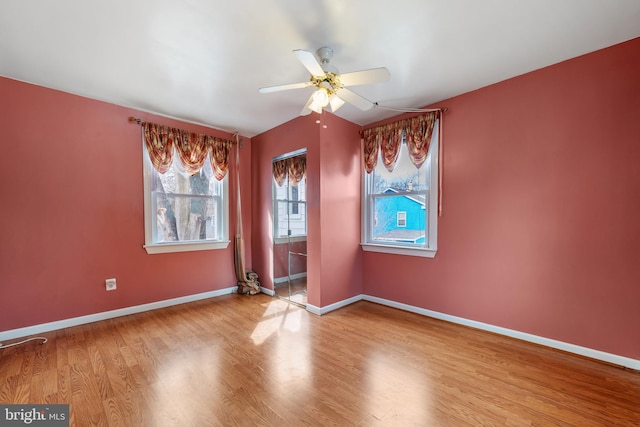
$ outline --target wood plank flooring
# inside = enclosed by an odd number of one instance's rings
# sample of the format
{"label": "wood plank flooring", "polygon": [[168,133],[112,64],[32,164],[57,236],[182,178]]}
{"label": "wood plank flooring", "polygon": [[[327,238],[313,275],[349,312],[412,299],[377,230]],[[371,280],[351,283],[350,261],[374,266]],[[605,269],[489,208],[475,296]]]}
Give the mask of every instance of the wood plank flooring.
{"label": "wood plank flooring", "polygon": [[0,403],[69,403],[71,426],[319,426],[640,426],[640,374],[562,352],[363,301],[319,317],[296,306],[265,295],[248,296],[230,295],[47,333],[48,343],[41,345],[35,342],[0,350]]}

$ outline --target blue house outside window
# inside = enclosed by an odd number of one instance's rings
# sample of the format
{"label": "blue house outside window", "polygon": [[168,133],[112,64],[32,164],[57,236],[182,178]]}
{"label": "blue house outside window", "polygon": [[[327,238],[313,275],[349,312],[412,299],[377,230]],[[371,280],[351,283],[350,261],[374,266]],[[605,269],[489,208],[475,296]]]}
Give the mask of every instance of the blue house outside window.
{"label": "blue house outside window", "polygon": [[[374,209],[376,221],[374,225],[373,236],[376,241],[387,241],[413,243],[424,243],[426,238],[425,233],[426,213],[425,206],[426,194],[403,194],[394,189],[389,188],[381,195],[374,198]],[[404,216],[404,227],[400,218]]]}

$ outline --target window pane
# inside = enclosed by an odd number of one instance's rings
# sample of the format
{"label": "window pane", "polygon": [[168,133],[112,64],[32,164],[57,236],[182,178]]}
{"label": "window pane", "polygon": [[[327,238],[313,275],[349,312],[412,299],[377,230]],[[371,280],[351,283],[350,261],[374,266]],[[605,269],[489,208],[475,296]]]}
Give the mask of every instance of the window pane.
{"label": "window pane", "polygon": [[[291,230],[291,236],[303,236],[307,234],[306,225],[306,203],[302,202],[276,201],[276,224],[275,237],[285,237],[289,235],[288,231]],[[287,212],[293,210],[293,204],[297,205],[298,212],[297,214],[287,215]]]}
{"label": "window pane", "polygon": [[154,170],[153,191],[171,194],[200,195],[222,195],[222,186],[221,182],[215,179],[209,160],[206,161],[202,169],[197,173],[191,176],[186,173],[179,159],[174,159],[171,168],[163,174],[160,174]]}
{"label": "window pane", "polygon": [[409,194],[386,196],[377,196],[373,198],[373,206],[372,237],[374,241],[385,242],[403,243],[424,244],[426,240],[426,212],[425,207],[426,193],[420,194]]}
{"label": "window pane", "polygon": [[288,218],[287,211],[288,201],[276,201],[276,224],[275,237],[286,237],[288,234]]}
{"label": "window pane", "polygon": [[[306,203],[300,202],[290,202],[292,213],[289,218],[289,227],[291,231],[291,236],[303,236],[307,234],[306,225]],[[297,208],[297,212],[294,213],[293,210],[294,204]]]}
{"label": "window pane", "polygon": [[381,194],[386,192],[390,189],[401,191],[423,191],[428,189],[427,183],[430,173],[428,161],[423,164],[419,170],[411,163],[407,150],[406,145],[403,141],[400,151],[398,160],[392,173],[385,168],[380,158],[377,165],[372,173],[373,183],[371,190],[373,194]]}
{"label": "window pane", "polygon": [[306,180],[304,179],[299,182],[297,186],[292,186],[287,179],[282,186],[278,186],[274,179],[272,181],[273,191],[276,199],[275,206],[274,234],[276,238],[289,236],[306,236],[307,231],[306,226]]}
{"label": "window pane", "polygon": [[157,214],[155,220],[157,242],[195,241],[206,240],[217,240],[221,238],[220,232],[221,228],[221,203],[219,198],[207,197],[194,197],[175,195],[170,195],[154,192],[152,196],[157,207]]}
{"label": "window pane", "polygon": [[291,197],[290,199],[292,200],[290,213],[295,215],[299,214],[299,204],[295,201],[299,200],[299,195],[298,188],[297,186],[295,187],[291,187]]}

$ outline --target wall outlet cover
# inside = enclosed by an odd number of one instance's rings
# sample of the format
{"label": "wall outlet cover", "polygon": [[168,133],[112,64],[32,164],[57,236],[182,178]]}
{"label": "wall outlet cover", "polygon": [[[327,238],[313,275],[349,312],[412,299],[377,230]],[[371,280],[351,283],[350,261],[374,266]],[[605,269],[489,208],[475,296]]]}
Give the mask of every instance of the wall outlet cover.
{"label": "wall outlet cover", "polygon": [[117,288],[116,279],[114,278],[110,278],[112,279],[106,279],[105,283],[106,285],[106,289],[107,291],[116,290]]}

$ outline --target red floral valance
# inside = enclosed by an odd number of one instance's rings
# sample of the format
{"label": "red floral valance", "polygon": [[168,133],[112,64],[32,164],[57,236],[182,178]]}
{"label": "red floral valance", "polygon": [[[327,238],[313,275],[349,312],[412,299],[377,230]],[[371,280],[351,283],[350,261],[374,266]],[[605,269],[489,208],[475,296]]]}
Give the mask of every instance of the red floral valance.
{"label": "red floral valance", "polygon": [[292,186],[296,187],[306,174],[306,156],[304,155],[297,156],[279,160],[273,162],[273,176],[278,186],[282,186],[288,176],[289,182]]}
{"label": "red floral valance", "polygon": [[278,160],[273,162],[273,175],[277,185],[282,186],[285,180],[287,173],[287,158],[282,160]]}
{"label": "red floral valance", "polygon": [[302,180],[306,173],[306,156],[302,155],[294,157],[288,159],[288,171],[287,169],[290,184],[295,187]]}
{"label": "red floral valance", "polygon": [[152,164],[159,173],[164,173],[171,167],[174,150],[177,152],[186,172],[191,175],[197,173],[203,166],[208,154],[216,180],[221,180],[226,176],[229,166],[230,148],[233,142],[220,138],[186,131],[176,128],[159,125],[154,123],[144,122],[142,124],[145,144]]}
{"label": "red floral valance", "polygon": [[435,123],[439,117],[440,111],[436,111],[373,128],[366,129],[361,133],[363,150],[365,171],[370,174],[377,165],[379,151],[381,151],[383,162],[387,170],[393,171],[398,155],[402,140],[403,131],[411,162],[419,169],[426,159]]}

